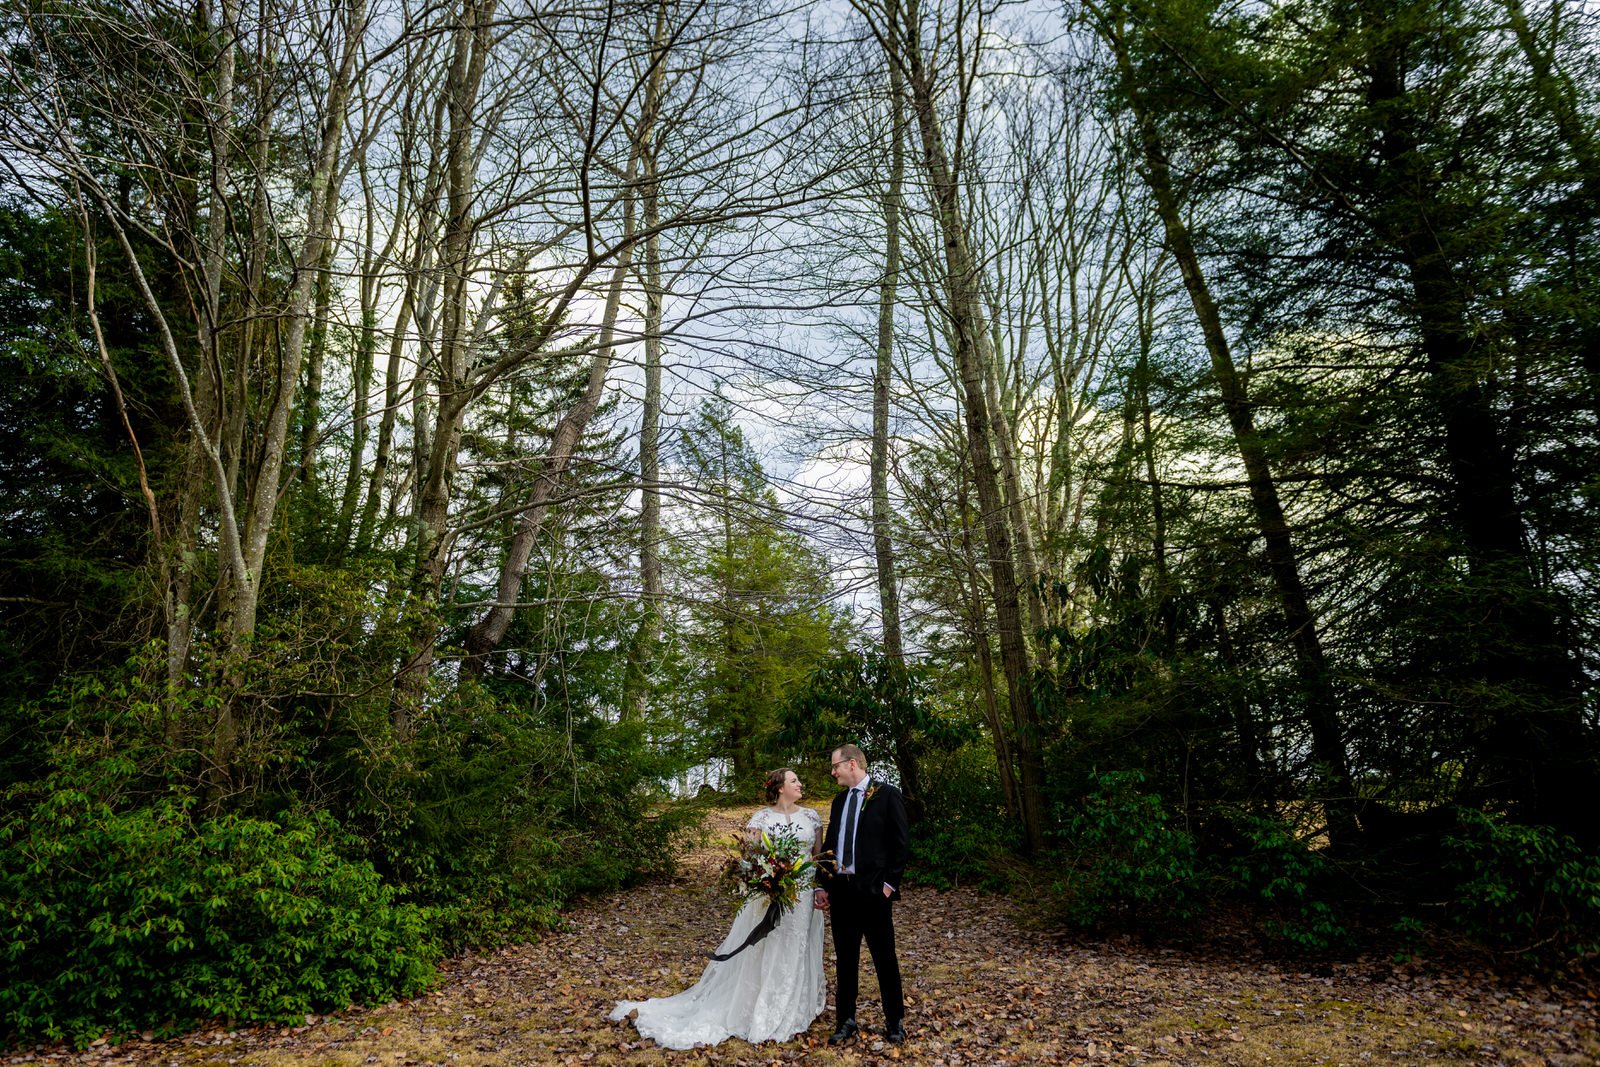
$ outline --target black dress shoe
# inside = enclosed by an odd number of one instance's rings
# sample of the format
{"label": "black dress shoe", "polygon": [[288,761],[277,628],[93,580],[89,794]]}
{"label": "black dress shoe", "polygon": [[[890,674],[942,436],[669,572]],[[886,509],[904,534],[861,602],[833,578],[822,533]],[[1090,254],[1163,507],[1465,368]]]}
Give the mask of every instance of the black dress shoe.
{"label": "black dress shoe", "polygon": [[902,1021],[896,1021],[888,1024],[885,1034],[885,1038],[891,1045],[900,1045],[904,1043],[907,1035]]}
{"label": "black dress shoe", "polygon": [[859,1026],[853,1018],[847,1018],[840,1021],[837,1028],[828,1039],[829,1044],[840,1044],[854,1036],[859,1032]]}

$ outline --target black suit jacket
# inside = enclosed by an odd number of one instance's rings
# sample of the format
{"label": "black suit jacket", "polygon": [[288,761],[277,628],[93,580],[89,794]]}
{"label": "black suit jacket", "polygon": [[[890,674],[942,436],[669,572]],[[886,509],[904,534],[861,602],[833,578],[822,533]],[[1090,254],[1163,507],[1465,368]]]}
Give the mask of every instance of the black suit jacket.
{"label": "black suit jacket", "polygon": [[[909,856],[908,821],[902,794],[895,786],[881,781],[874,781],[867,785],[873,796],[862,804],[857,824],[855,844],[856,881],[863,892],[880,895],[884,884],[894,886],[893,900],[898,898]],[[823,849],[831,854],[830,860],[838,861],[841,830],[845,804],[849,790],[843,790],[833,799]],[[830,865],[825,865],[819,875],[820,885],[832,893],[842,887]]]}

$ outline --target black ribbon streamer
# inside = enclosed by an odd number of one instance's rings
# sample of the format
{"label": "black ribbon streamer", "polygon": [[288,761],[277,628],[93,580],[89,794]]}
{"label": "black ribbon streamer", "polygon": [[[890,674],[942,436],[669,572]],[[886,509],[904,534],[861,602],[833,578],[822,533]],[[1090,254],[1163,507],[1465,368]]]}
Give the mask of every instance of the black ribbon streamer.
{"label": "black ribbon streamer", "polygon": [[774,903],[769,903],[767,912],[739,946],[724,954],[708,953],[709,959],[714,962],[724,962],[749,947],[761,941],[775,928],[785,909]]}

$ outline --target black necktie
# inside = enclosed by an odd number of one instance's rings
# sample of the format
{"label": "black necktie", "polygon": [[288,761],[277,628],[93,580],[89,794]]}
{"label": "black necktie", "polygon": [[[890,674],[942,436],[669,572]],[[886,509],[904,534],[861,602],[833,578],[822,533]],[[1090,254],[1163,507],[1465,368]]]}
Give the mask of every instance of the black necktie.
{"label": "black necktie", "polygon": [[841,869],[846,870],[853,868],[854,862],[855,817],[858,793],[853,787],[849,792],[844,817],[842,853],[840,861]]}

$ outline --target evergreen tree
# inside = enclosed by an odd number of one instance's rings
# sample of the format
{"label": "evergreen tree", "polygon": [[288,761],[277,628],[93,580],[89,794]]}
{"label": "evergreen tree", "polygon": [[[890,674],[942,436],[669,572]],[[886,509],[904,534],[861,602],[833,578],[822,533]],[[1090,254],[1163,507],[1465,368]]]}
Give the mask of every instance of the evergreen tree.
{"label": "evergreen tree", "polygon": [[[1584,155],[1539,87],[1549,81],[1502,26],[1502,6],[1473,0],[1433,7],[1404,0],[1249,9],[1143,1],[1106,8],[1127,25],[1123,88],[1136,84],[1150,133],[1166,145],[1190,202],[1197,247],[1217,282],[1223,319],[1251,363],[1253,398],[1270,464],[1291,493],[1284,511],[1299,533],[1311,599],[1329,620],[1328,653],[1339,662],[1353,757],[1368,794],[1428,803],[1451,800],[1515,805],[1522,817],[1592,834],[1599,750],[1588,699],[1596,618],[1592,563],[1597,532],[1572,458],[1595,444],[1586,340],[1595,312],[1600,213],[1584,189]],[[1590,27],[1547,26],[1563,55]]]}
{"label": "evergreen tree", "polygon": [[688,602],[682,618],[683,719],[699,733],[705,754],[727,759],[736,781],[752,781],[775,756],[773,740],[781,707],[812,669],[841,645],[846,621],[832,605],[832,582],[827,561],[802,535],[786,527],[774,491],[724,399],[707,402],[680,438],[685,480],[694,488],[698,503],[689,529],[681,531],[670,562]]}

